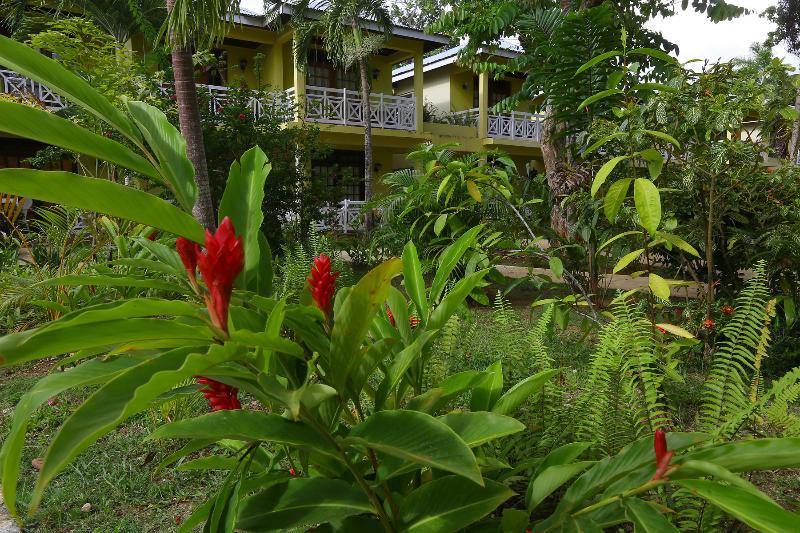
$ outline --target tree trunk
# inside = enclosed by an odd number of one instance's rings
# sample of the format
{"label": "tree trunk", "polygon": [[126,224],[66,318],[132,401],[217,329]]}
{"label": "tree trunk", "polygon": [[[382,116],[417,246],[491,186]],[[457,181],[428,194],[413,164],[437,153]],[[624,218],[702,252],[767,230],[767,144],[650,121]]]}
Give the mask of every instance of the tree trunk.
{"label": "tree trunk", "polygon": [[[194,216],[204,227],[212,229],[216,227],[216,223],[210,191],[209,179],[198,99],[197,90],[195,82],[192,55],[189,48],[172,43],[171,53],[180,128],[182,134],[186,141],[187,155],[194,168],[197,188],[197,197],[192,212]],[[166,0],[167,11],[171,11],[174,5],[174,0]]]}
{"label": "tree trunk", "polygon": [[362,111],[364,123],[364,141],[365,157],[364,155],[365,167],[364,182],[365,200],[371,200],[373,193],[373,159],[372,142],[371,119],[370,90],[367,63],[366,59],[362,58],[358,60],[361,82]]}
{"label": "tree trunk", "polygon": [[[800,140],[800,119],[794,121],[790,140],[788,148],[788,157],[793,161],[797,161],[797,155],[798,143]],[[794,109],[800,114],[800,89],[798,89],[797,95],[795,101]]]}

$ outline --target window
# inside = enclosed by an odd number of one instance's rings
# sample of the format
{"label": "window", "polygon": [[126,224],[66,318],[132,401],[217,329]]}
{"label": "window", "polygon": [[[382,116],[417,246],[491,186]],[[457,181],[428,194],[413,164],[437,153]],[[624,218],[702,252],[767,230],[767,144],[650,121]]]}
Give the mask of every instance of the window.
{"label": "window", "polygon": [[360,86],[358,73],[356,69],[352,68],[345,71],[341,71],[334,68],[324,51],[316,49],[309,50],[307,70],[307,81],[308,85],[321,87],[336,88],[345,88],[349,90],[358,90]]}
{"label": "window", "polygon": [[325,159],[316,161],[312,165],[312,177],[326,181],[328,186],[338,188],[342,191],[342,199],[355,200],[359,201],[364,200],[364,181],[365,169],[363,152],[340,150],[336,150]]}
{"label": "window", "polygon": [[[511,86],[509,81],[505,80],[498,80],[490,79],[489,82],[488,107],[490,108],[507,98],[511,96]],[[473,108],[479,108],[479,81],[478,77],[474,77]]]}

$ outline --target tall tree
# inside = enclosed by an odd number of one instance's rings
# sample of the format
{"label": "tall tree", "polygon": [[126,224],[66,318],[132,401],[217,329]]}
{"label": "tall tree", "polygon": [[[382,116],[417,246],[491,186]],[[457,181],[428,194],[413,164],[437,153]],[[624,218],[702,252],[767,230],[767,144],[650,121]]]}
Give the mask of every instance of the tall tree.
{"label": "tall tree", "polygon": [[[766,44],[770,46],[780,43],[784,43],[789,51],[796,56],[800,56],[800,0],[780,0],[776,5],[769,8],[765,11],[765,15],[776,24],[776,28],[769,36]],[[798,158],[798,148],[800,148],[800,118],[794,124],[788,148],[788,155],[795,160]],[[800,85],[795,99],[795,110],[800,116]]]}
{"label": "tall tree", "polygon": [[442,13],[451,6],[449,0],[395,0],[391,6],[391,15],[393,19],[397,24],[423,31],[437,21]]}
{"label": "tall tree", "polygon": [[[315,38],[321,37],[323,47],[329,58],[337,68],[348,69],[355,66],[359,69],[363,119],[364,123],[365,174],[365,200],[371,199],[373,191],[373,157],[370,95],[369,56],[379,50],[391,36],[393,27],[390,15],[384,0],[330,0],[323,12],[313,10],[311,6],[320,3],[315,0],[300,0],[295,7],[295,30],[296,34],[294,54],[298,68],[305,69],[309,50],[314,46]],[[369,26],[375,27],[378,31],[370,31]]]}

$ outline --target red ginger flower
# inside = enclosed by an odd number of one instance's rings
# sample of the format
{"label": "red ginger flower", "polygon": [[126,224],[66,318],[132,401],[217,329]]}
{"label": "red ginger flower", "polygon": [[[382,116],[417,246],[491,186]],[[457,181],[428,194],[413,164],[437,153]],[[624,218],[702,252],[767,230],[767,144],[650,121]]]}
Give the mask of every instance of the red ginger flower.
{"label": "red ginger flower", "polygon": [[308,280],[311,295],[317,307],[327,314],[331,310],[336,281],[340,273],[338,272],[331,272],[331,259],[323,253],[314,259]]}
{"label": "red ginger flower", "polygon": [[241,405],[238,398],[238,389],[212,379],[203,377],[197,377],[197,382],[208,387],[201,390],[208,402],[210,410],[214,412],[221,410],[231,410],[240,409]]}
{"label": "red ginger flower", "polygon": [[715,321],[709,318],[710,319],[705,319],[703,322],[703,327],[708,330],[712,330],[715,326]]}
{"label": "red ginger flower", "polygon": [[729,305],[724,305],[721,310],[724,315],[729,316],[734,313],[734,309],[733,307]]}
{"label": "red ginger flower", "polygon": [[417,317],[415,315],[411,315],[409,318],[409,325],[413,328],[415,328],[420,324],[421,320]]}
{"label": "red ginger flower", "polygon": [[396,322],[393,314],[390,308],[387,306],[386,308],[387,316],[391,325],[396,328]]}
{"label": "red ginger flower", "polygon": [[[410,315],[408,320],[410,328],[416,328],[420,324],[421,320],[414,315]],[[391,310],[387,305],[386,310],[387,316],[391,325],[396,328],[396,320]]]}
{"label": "red ginger flower", "polygon": [[656,471],[653,478],[655,480],[661,479],[669,466],[670,461],[675,452],[667,451],[666,432],[660,429],[657,429],[654,434],[654,448],[656,460]]}
{"label": "red ginger flower", "polygon": [[236,237],[233,225],[229,218],[225,217],[219,227],[213,235],[206,229],[205,246],[207,252],[198,254],[197,264],[210,293],[210,298],[206,296],[206,301],[212,323],[221,330],[227,332],[228,307],[234,282],[244,266],[244,257],[243,242],[241,237]]}
{"label": "red ginger flower", "polygon": [[197,259],[200,252],[200,247],[198,244],[183,237],[178,237],[176,241],[176,248],[183,264],[187,272],[190,281],[197,290],[196,277]]}

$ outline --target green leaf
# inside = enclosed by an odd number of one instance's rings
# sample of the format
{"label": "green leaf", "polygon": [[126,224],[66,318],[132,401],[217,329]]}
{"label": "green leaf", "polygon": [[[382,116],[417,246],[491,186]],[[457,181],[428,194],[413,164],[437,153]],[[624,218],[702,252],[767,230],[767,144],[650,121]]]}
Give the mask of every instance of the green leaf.
{"label": "green leaf", "polygon": [[244,270],[240,276],[240,286],[252,288],[257,280],[261,251],[259,243],[263,218],[263,207],[266,180],[272,168],[265,153],[257,145],[244,153],[239,160],[235,160],[231,165],[224,194],[220,202],[218,215],[220,224],[227,215],[232,222],[237,234],[241,236],[244,242],[245,262]]}
{"label": "green leaf", "polygon": [[660,276],[651,272],[648,277],[650,290],[654,295],[663,300],[669,300],[670,296],[670,287],[668,282]]}
{"label": "green leaf", "polygon": [[231,339],[247,346],[262,348],[268,350],[283,353],[301,359],[303,359],[305,353],[302,347],[298,344],[290,340],[273,333],[262,332],[258,333],[243,329],[231,332]]}
{"label": "green leaf", "polygon": [[513,418],[492,412],[453,412],[438,418],[456,432],[469,447],[473,448],[499,438],[525,430],[525,425]]}
{"label": "green leaf", "polygon": [[661,328],[670,333],[677,336],[694,340],[695,336],[683,328],[672,324],[666,323],[659,323],[655,325]]}
{"label": "green leaf", "polygon": [[537,392],[546,384],[549,379],[560,371],[559,369],[553,369],[540,372],[529,377],[515,385],[499,398],[492,408],[492,412],[505,415],[511,414],[525,401],[533,394]]}
{"label": "green leaf", "polygon": [[204,242],[204,230],[192,216],[167,202],[153,195],[103,179],[86,177],[63,171],[45,171],[21,168],[0,169],[0,191],[10,194],[97,212],[137,222],[179,235],[200,243]]}
{"label": "green leaf", "polygon": [[191,212],[194,205],[197,194],[194,169],[187,156],[186,149],[186,142],[179,132],[169,121],[162,111],[146,103],[134,101],[128,101],[127,106],[129,113],[158,159],[160,165],[161,173],[168,183],[178,202],[186,212]]}
{"label": "green leaf", "polygon": [[575,74],[576,76],[581,73],[591,68],[599,63],[608,59],[622,55],[622,52],[618,50],[613,50],[596,56],[591,59],[579,67]]}
{"label": "green leaf", "polygon": [[149,277],[139,277],[119,275],[85,274],[83,275],[77,274],[68,274],[68,275],[50,278],[35,284],[34,286],[42,287],[51,286],[78,286],[82,285],[89,286],[112,287],[130,287],[155,289],[167,292],[187,292],[184,288],[175,283]]}
{"label": "green leaf", "polygon": [[674,93],[679,92],[677,88],[668,85],[657,83],[642,83],[631,86],[631,91],[648,91],[665,92]]}
{"label": "green leaf", "polygon": [[637,178],[634,183],[634,199],[641,226],[645,228],[651,235],[655,235],[661,220],[661,205],[659,192],[655,185],[650,180],[643,178]]}
{"label": "green leaf", "polygon": [[260,255],[255,283],[251,282],[250,289],[255,291],[262,296],[271,296],[273,291],[273,280],[274,274],[272,252],[268,241],[262,230],[260,231],[258,239],[259,251]]}
{"label": "green leaf", "polygon": [[467,231],[452,244],[445,249],[439,258],[437,270],[431,285],[430,296],[430,302],[434,303],[438,301],[449,277],[452,272],[468,249],[472,247],[475,243],[478,235],[483,228],[483,225],[478,225]]}
{"label": "green leaf", "polygon": [[624,202],[627,196],[630,185],[633,180],[630,178],[625,178],[616,181],[610,185],[604,199],[604,212],[607,218],[611,222],[613,222]]}
{"label": "green leaf", "polygon": [[94,348],[120,345],[131,342],[170,339],[182,339],[188,344],[203,345],[211,341],[212,335],[208,328],[191,326],[168,320],[151,318],[135,318],[124,320],[116,320],[107,322],[79,324],[71,327],[59,328],[51,328],[45,327],[7,335],[0,338],[0,367],[12,365],[31,360]]}
{"label": "green leaf", "polygon": [[447,221],[447,214],[441,214],[436,220],[434,224],[434,232],[436,236],[439,236],[444,228]]}
{"label": "green leaf", "polygon": [[679,62],[676,58],[661,50],[656,49],[647,47],[641,47],[639,48],[633,49],[627,52],[630,55],[642,55],[652,57],[670,63],[676,64]]}
{"label": "green leaf", "polygon": [[121,372],[141,363],[143,358],[118,357],[108,360],[97,358],[70,369],[45,376],[23,395],[15,408],[8,433],[6,433],[0,454],[0,483],[5,503],[12,515],[16,515],[16,493],[26,429],[35,410],[50,398],[57,396],[66,390],[105,382]]}
{"label": "green leaf", "polygon": [[615,132],[600,139],[591,145],[581,154],[585,157],[608,142],[612,140],[626,136],[628,132]]}
{"label": "green leaf", "polygon": [[800,447],[800,437],[775,438],[740,441],[707,447],[692,451],[680,457],[681,461],[686,460],[705,461],[710,462],[734,472],[740,472],[756,470],[769,470],[787,468],[800,468],[800,456],[797,452]]}
{"label": "green leaf", "polygon": [[330,367],[331,379],[339,390],[344,390],[349,375],[358,364],[363,356],[362,343],[368,332],[376,313],[385,303],[391,281],[403,268],[402,262],[395,258],[387,261],[376,267],[364,276],[345,297],[342,303],[335,313],[333,327],[331,332]]}
{"label": "green leaf", "polygon": [[165,316],[196,316],[199,310],[197,306],[189,302],[178,300],[170,300],[155,298],[134,298],[125,300],[95,305],[65,314],[58,320],[43,324],[38,331],[50,330],[86,324],[116,320],[120,319]]}
{"label": "green leaf", "polygon": [[663,168],[664,162],[662,153],[658,150],[653,148],[640,151],[638,155],[647,161],[650,178],[654,180],[660,175]]}
{"label": "green leaf", "polygon": [[620,162],[629,158],[629,156],[617,156],[606,162],[600,169],[593,180],[591,188],[591,196],[594,197],[605,182],[611,173]]}
{"label": "green leaf", "polygon": [[530,513],[549,496],[565,483],[588,468],[596,462],[592,461],[581,461],[577,462],[564,464],[556,464],[545,468],[534,477],[532,478],[527,490],[526,495],[527,508]]}
{"label": "green leaf", "polygon": [[599,246],[597,251],[598,253],[605,248],[618,240],[628,236],[635,235],[639,235],[641,231],[634,230],[623,232],[612,237],[603,243]]}
{"label": "green leaf", "polygon": [[666,141],[678,148],[682,145],[678,142],[675,138],[668,134],[660,131],[650,130],[642,130],[646,133],[652,136]]}
{"label": "green leaf", "polygon": [[624,91],[619,89],[606,89],[595,94],[587,98],[580,103],[577,107],[576,112],[578,113],[583,111],[583,109],[587,107],[596,102],[614,95],[624,94]]}
{"label": "green leaf", "polygon": [[657,237],[663,239],[674,246],[694,256],[699,258],[700,256],[699,252],[691,245],[678,236],[661,231],[659,231]]}
{"label": "green leaf", "polygon": [[564,268],[561,259],[557,257],[549,257],[549,263],[550,269],[557,278],[562,278]]}
{"label": "green leaf", "polygon": [[713,480],[679,480],[675,483],[687,489],[691,493],[707,500],[722,510],[758,531],[769,533],[781,533],[797,530],[799,516],[784,509],[764,495],[763,497],[755,494],[748,490],[738,487],[723,485]]}
{"label": "green leaf", "polygon": [[481,192],[474,181],[468,180],[466,183],[467,190],[469,195],[479,204],[482,200],[482,196]]}
{"label": "green leaf", "polygon": [[376,406],[382,407],[385,400],[389,393],[395,389],[405,373],[419,357],[430,339],[439,331],[437,330],[426,330],[409,345],[395,355],[389,368],[386,376],[380,386],[376,396]]}
{"label": "green leaf", "polygon": [[478,284],[482,282],[485,276],[489,273],[490,269],[486,269],[475,272],[464,278],[460,279],[436,307],[433,311],[432,311],[426,327],[433,329],[441,329],[453,314],[464,302]]}
{"label": "green leaf", "polygon": [[426,483],[409,494],[401,504],[400,517],[405,527],[401,530],[405,533],[443,533],[459,531],[494,511],[498,506],[513,496],[514,492],[504,485],[490,480],[485,480],[485,487],[467,483],[457,476],[446,476]]}
{"label": "green leaf", "polygon": [[405,246],[402,253],[403,269],[403,281],[407,293],[414,303],[421,320],[427,321],[428,315],[428,304],[426,296],[426,288],[421,266],[416,248],[411,240]]}
{"label": "green leaf", "polygon": [[639,257],[644,251],[644,249],[640,249],[630,252],[621,258],[614,267],[612,272],[615,274],[622,270]]}
{"label": "green leaf", "polygon": [[677,533],[678,530],[650,503],[638,498],[624,498],[622,502],[625,508],[625,515],[627,519],[633,523],[636,533]]}
{"label": "green leaf", "polygon": [[29,46],[0,35],[0,64],[22,75],[44,84],[51,90],[83,108],[111,125],[137,144],[141,143],[141,135],[128,118],[85,80],[66,68],[56,61],[45,56]]}
{"label": "green leaf", "polygon": [[92,132],[50,112],[10,101],[0,101],[0,131],[62,148],[114,163],[135,171],[163,183],[163,179],[156,168],[148,160],[134,152],[124,145],[106,137]]}
{"label": "green leaf", "polygon": [[319,477],[290,479],[287,483],[272,486],[248,498],[241,503],[236,527],[240,529],[250,531],[286,531],[299,529],[306,530],[317,525],[359,514],[375,512],[366,495],[360,490],[341,480]]}
{"label": "green leaf", "polygon": [[225,439],[233,439],[248,442],[263,441],[308,448],[331,457],[338,458],[336,451],[323,437],[303,423],[291,421],[279,415],[257,411],[241,410],[222,410],[197,417],[181,420],[160,426],[147,439],[186,438],[218,441]]}
{"label": "green leaf", "polygon": [[[44,490],[52,479],[60,472],[80,453],[127,418],[150,407],[152,401],[164,392],[187,379],[200,374],[228,358],[229,354],[223,347],[202,354],[193,352],[196,348],[179,348],[148,360],[117,375],[95,392],[71,414],[51,440],[31,498],[29,513],[34,512],[40,501]],[[76,328],[61,330],[70,332]]]}
{"label": "green leaf", "polygon": [[351,430],[344,443],[365,446],[393,457],[457,474],[482,485],[483,481],[475,457],[465,442],[450,428],[442,422],[427,414],[415,411],[397,410],[376,412]]}
{"label": "green leaf", "polygon": [[503,384],[503,373],[501,360],[497,360],[486,369],[487,375],[473,390],[470,406],[471,411],[490,411],[502,394]]}

